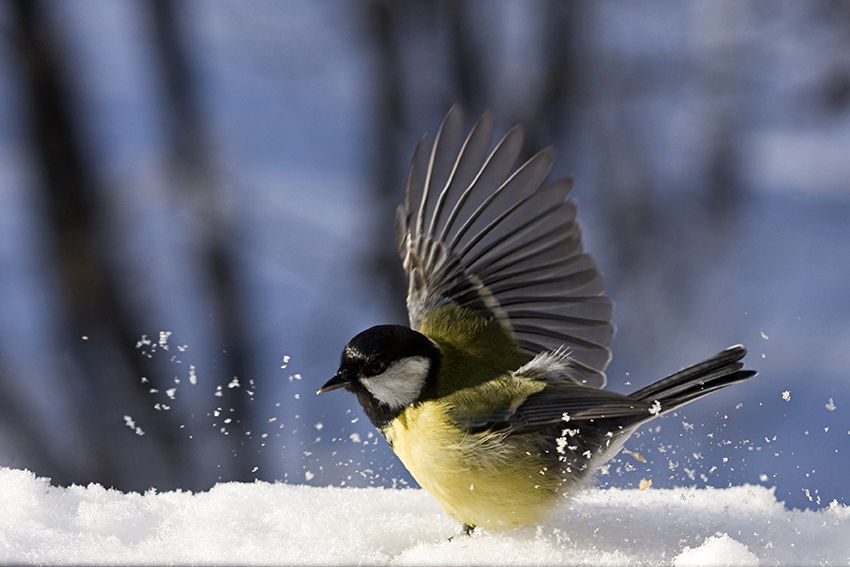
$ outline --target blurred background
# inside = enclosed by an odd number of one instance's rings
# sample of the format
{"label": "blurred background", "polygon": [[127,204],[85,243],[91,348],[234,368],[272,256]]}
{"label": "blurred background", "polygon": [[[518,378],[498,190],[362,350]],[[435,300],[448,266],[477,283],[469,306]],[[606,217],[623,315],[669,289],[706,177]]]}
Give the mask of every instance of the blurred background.
{"label": "blurred background", "polygon": [[407,164],[422,133],[434,133],[450,105],[461,102],[469,125],[485,109],[494,111],[500,136],[518,121],[526,124],[527,156],[549,144],[559,151],[553,176],[573,175],[586,246],[604,272],[618,327],[608,388],[626,393],[736,343],[745,343],[757,377],[653,422],[626,445],[647,462],[624,453],[599,473],[600,486],[724,486],[747,483],[775,486],[777,497],[795,508],[850,504],[843,480],[850,449],[850,2],[699,1],[358,1],[2,0],[0,15],[0,465],[30,469],[59,485],[97,483],[123,490],[203,490],[220,481],[259,479],[316,485],[415,486],[350,395],[340,392],[316,398],[315,391],[335,371],[343,344],[373,323],[405,322],[403,276],[391,236],[394,209],[401,200]]}

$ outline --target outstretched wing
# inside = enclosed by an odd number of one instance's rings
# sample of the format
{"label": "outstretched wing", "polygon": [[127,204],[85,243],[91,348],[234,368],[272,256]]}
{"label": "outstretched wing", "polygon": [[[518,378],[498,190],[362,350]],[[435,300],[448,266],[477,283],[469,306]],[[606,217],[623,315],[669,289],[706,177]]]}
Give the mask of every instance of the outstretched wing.
{"label": "outstretched wing", "polygon": [[455,106],[449,111],[430,150],[425,139],[418,146],[409,170],[405,203],[399,209],[397,219],[397,242],[409,282],[407,302],[411,327],[417,330],[426,314],[446,303],[454,303],[500,321],[528,357],[564,346],[571,352],[577,381],[602,388],[614,333],[611,300],[603,295],[603,280],[590,255],[583,253],[575,202],[566,200],[573,183],[567,178],[543,184],[555,156],[549,147],[515,168],[523,142],[522,129],[517,125],[490,151],[494,123],[489,113],[481,117],[464,140],[461,111]]}

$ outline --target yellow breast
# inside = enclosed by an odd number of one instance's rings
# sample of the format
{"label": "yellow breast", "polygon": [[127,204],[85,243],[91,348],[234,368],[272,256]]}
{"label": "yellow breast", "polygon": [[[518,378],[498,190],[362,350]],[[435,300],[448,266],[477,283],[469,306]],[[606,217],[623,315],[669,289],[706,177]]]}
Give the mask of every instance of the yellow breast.
{"label": "yellow breast", "polygon": [[524,525],[540,523],[558,500],[560,481],[557,471],[548,471],[539,449],[528,436],[491,433],[465,433],[450,424],[445,400],[433,400],[407,409],[383,431],[396,454],[418,483],[435,497],[447,513],[465,524],[490,529],[509,529]]}

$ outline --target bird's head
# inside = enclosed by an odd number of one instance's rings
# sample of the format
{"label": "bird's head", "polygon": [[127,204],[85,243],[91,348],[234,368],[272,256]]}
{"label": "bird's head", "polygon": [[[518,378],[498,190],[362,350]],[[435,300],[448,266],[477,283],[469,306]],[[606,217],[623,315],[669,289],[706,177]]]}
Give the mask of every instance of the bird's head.
{"label": "bird's head", "polygon": [[420,401],[424,392],[435,383],[441,353],[434,342],[423,334],[405,327],[396,325],[379,325],[362,332],[356,336],[344,347],[338,372],[318,390],[319,394],[341,388],[354,392],[375,427],[381,428],[407,407]]}

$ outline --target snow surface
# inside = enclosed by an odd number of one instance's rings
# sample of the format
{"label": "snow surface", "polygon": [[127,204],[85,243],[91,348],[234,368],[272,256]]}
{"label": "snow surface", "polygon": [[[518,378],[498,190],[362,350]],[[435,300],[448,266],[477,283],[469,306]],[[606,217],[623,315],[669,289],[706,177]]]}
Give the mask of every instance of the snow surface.
{"label": "snow surface", "polygon": [[470,537],[458,536],[458,527],[424,490],[410,489],[314,487],[260,482],[218,484],[208,492],[124,493],[95,485],[59,488],[25,470],[0,468],[0,564],[359,564],[674,565],[849,565],[850,553],[850,507],[835,503],[819,511],[787,510],[768,488],[747,485],[721,489],[589,489],[566,503],[546,525],[504,533],[480,532]]}

